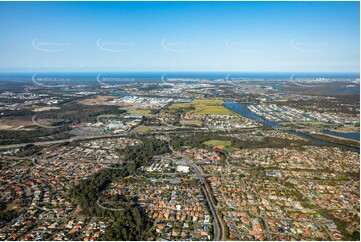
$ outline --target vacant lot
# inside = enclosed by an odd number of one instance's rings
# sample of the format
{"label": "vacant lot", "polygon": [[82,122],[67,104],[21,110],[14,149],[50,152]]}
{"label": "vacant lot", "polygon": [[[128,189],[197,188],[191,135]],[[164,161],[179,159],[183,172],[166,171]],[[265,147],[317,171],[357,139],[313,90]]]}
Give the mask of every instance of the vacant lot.
{"label": "vacant lot", "polygon": [[235,113],[228,109],[223,106],[212,106],[201,104],[197,105],[195,105],[195,109],[187,113],[192,114],[190,113],[199,114],[203,114],[205,115],[210,114],[227,115],[235,115]]}
{"label": "vacant lot", "polygon": [[0,131],[1,129],[6,130],[16,130],[14,129],[20,130],[24,130],[24,127],[31,126],[35,124],[31,121],[31,117],[27,117],[28,120],[18,119],[14,119],[12,118],[0,120]]}
{"label": "vacant lot", "polygon": [[197,99],[192,101],[193,105],[194,103],[195,110],[189,111],[188,114],[201,114],[206,115],[210,114],[227,115],[235,115],[235,113],[228,109],[223,106],[224,101],[222,100],[205,100]]}
{"label": "vacant lot", "polygon": [[203,123],[202,121],[195,121],[187,120],[183,120],[179,122],[181,123],[179,124],[187,126],[188,125],[192,125],[201,127]]}
{"label": "vacant lot", "polygon": [[61,108],[59,107],[39,107],[37,108],[36,108],[32,111],[39,112],[51,110],[57,110]]}
{"label": "vacant lot", "polygon": [[157,127],[155,126],[139,126],[137,127],[130,132],[135,133],[145,133],[152,132],[157,130]]}
{"label": "vacant lot", "polygon": [[[84,105],[110,105],[110,104],[108,101],[114,99],[118,97],[116,96],[101,96],[99,95],[94,98],[84,99],[77,102]],[[117,104],[111,104],[112,105],[117,106]]]}

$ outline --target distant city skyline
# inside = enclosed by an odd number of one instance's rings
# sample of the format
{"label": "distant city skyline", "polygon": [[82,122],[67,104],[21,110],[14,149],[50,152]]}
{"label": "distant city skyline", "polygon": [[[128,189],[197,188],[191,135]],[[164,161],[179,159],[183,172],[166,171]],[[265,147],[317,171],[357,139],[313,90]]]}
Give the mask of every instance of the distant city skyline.
{"label": "distant city skyline", "polygon": [[360,73],[360,2],[0,2],[0,68],[0,73],[13,72],[153,72],[161,71],[178,72],[312,72],[337,72]]}

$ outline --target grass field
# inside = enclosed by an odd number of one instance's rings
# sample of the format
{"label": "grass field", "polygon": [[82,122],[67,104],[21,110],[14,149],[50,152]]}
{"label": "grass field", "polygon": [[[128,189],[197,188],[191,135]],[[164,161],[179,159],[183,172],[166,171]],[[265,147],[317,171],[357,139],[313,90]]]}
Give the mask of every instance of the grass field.
{"label": "grass field", "polygon": [[137,127],[130,132],[135,133],[145,133],[153,131],[157,130],[156,129],[156,127],[154,126],[139,126]]}
{"label": "grass field", "polygon": [[189,111],[188,114],[193,114],[191,113],[198,114],[205,114],[203,115],[210,114],[229,115],[235,115],[235,113],[228,109],[223,106],[213,106],[201,104],[197,104],[199,105],[195,105],[195,110]]}
{"label": "grass field", "polygon": [[229,115],[234,115],[236,114],[223,106],[224,101],[223,100],[215,99],[196,99],[194,100],[193,100],[189,103],[176,103],[169,106],[168,109],[172,110],[177,109],[192,107],[192,106],[196,109],[194,110],[188,111],[187,114],[199,114],[206,115],[210,114]]}
{"label": "grass field", "polygon": [[141,115],[148,116],[146,117],[152,116],[151,111],[152,110],[144,110],[130,109],[126,109],[122,108],[122,109],[127,111],[128,114]]}
{"label": "grass field", "polygon": [[171,105],[167,108],[170,109],[176,109],[187,108],[193,105],[190,103],[175,103]]}
{"label": "grass field", "polygon": [[184,120],[179,122],[181,123],[179,124],[184,125],[191,125],[202,126],[202,121],[187,121],[189,120],[185,121]]}
{"label": "grass field", "polygon": [[188,114],[201,114],[205,115],[210,114],[229,115],[235,115],[235,113],[228,109],[223,106],[224,101],[215,99],[216,100],[204,99],[206,100],[201,99],[197,99],[190,102],[194,104],[195,110],[189,111]]}
{"label": "grass field", "polygon": [[350,126],[338,127],[334,129],[330,130],[332,131],[341,132],[347,133],[348,132],[360,132],[360,128],[357,124],[357,126]]}
{"label": "grass field", "polygon": [[231,141],[217,140],[209,140],[205,142],[202,144],[206,144],[205,145],[210,147],[219,146],[223,146],[224,148],[222,150],[228,153],[231,152],[238,150],[238,149],[232,146],[231,145]]}
{"label": "grass field", "polygon": [[98,117],[100,118],[115,118],[119,115],[113,114],[103,114]]}
{"label": "grass field", "polygon": [[223,100],[215,99],[195,99],[194,101],[193,99],[191,103],[196,104],[201,104],[213,106],[218,105],[223,105],[224,101]]}

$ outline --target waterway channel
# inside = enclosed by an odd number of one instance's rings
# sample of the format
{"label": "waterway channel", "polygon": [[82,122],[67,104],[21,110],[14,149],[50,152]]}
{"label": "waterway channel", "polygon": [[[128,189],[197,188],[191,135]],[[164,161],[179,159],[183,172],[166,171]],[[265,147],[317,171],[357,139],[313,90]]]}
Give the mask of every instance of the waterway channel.
{"label": "waterway channel", "polygon": [[[241,105],[237,103],[232,100],[225,100],[224,105],[226,108],[239,114],[242,116],[256,120],[270,127],[275,128],[279,127],[279,125],[277,122],[266,120],[260,117],[242,105]],[[304,133],[292,130],[286,130],[286,131],[304,138],[314,142],[320,145],[334,145],[333,143],[322,140],[306,134]],[[339,146],[346,149],[357,152],[360,152],[360,148],[347,146],[339,145],[337,146]]]}

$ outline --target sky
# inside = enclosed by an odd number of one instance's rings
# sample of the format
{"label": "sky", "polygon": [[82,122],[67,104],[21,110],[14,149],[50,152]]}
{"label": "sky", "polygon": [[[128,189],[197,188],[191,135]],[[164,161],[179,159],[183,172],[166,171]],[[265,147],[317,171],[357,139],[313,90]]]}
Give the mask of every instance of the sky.
{"label": "sky", "polygon": [[360,72],[360,9],[359,2],[0,2],[0,72],[72,71],[76,72],[101,71],[212,71],[263,72]]}

